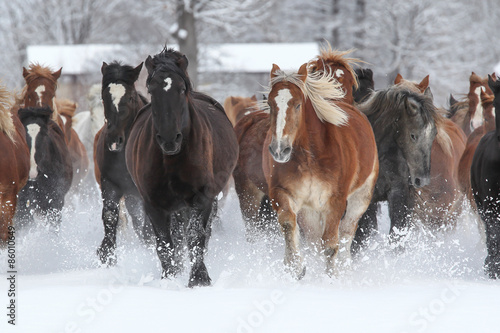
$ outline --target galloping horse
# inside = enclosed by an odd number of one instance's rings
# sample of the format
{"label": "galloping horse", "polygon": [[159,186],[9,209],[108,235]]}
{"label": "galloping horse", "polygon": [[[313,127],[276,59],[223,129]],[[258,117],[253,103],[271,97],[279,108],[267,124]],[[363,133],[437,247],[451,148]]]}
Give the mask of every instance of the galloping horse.
{"label": "galloping horse", "polygon": [[500,151],[500,82],[496,77],[488,76],[488,84],[494,94],[495,124],[495,130],[487,133],[483,136],[476,149],[471,166],[471,186],[473,195],[481,218],[485,225],[486,233],[487,256],[484,265],[487,272],[491,278],[500,278],[500,222],[499,218],[500,214]]}
{"label": "galloping horse", "polygon": [[32,209],[46,220],[52,229],[58,232],[61,222],[65,195],[69,190],[72,182],[73,172],[71,158],[65,140],[64,134],[60,127],[52,119],[53,111],[49,106],[43,107],[32,107],[19,109],[18,114],[25,129],[26,139],[30,154],[30,165],[28,181],[19,194],[19,212],[22,223],[30,223],[33,219]]}
{"label": "galloping horse", "polygon": [[[65,135],[65,140],[71,154],[73,166],[73,172],[74,176],[78,181],[84,178],[88,170],[89,160],[86,152],[76,132],[71,130],[67,134],[63,118],[58,111],[56,99],[57,81],[61,74],[62,68],[53,73],[50,68],[36,64],[31,64],[28,69],[23,67],[23,74],[26,84],[23,90],[25,91],[23,107],[50,107],[53,111],[51,119],[57,123]],[[74,183],[77,184],[76,180]]]}
{"label": "galloping horse", "polygon": [[76,186],[80,184],[83,179],[87,176],[89,167],[89,159],[86,148],[81,141],[78,135],[72,126],[73,122],[73,117],[77,107],[76,103],[67,99],[56,99],[57,109],[63,120],[65,136],[72,162],[73,168],[73,177],[72,186]]}
{"label": "galloping horse", "polygon": [[466,100],[461,103],[457,103],[456,110],[451,118],[464,132],[468,136],[478,127],[482,124],[483,118],[483,110],[480,101],[480,93],[482,90],[491,95],[493,94],[488,85],[486,77],[483,79],[473,72],[472,72],[469,78],[470,85]]}
{"label": "galloping horse", "polygon": [[151,237],[150,224],[143,215],[143,207],[139,193],[127,169],[125,158],[125,148],[134,121],[139,110],[149,102],[135,90],[135,85],[143,65],[142,63],[136,67],[125,65],[115,62],[108,64],[104,62],[101,68],[102,76],[102,98],[106,123],[96,135],[94,143],[94,169],[96,180],[100,186],[103,203],[102,216],[104,228],[104,238],[97,252],[102,264],[112,265],[116,263],[115,253],[116,243],[116,233],[120,210],[120,200],[124,197],[128,212],[131,216],[133,225],[140,238],[146,240]]}
{"label": "galloping horse", "polygon": [[255,95],[251,96],[253,97],[249,97],[231,96],[227,97],[224,102],[224,109],[229,119],[234,127],[239,120],[244,116],[252,112],[257,111],[257,99]]}
{"label": "galloping horse", "polygon": [[172,235],[174,231],[172,225],[173,214],[183,211],[190,217],[182,221],[187,229],[185,233],[192,266],[188,286],[198,286],[209,285],[211,280],[204,262],[204,256],[209,238],[212,220],[217,212],[217,196],[225,186],[235,166],[238,155],[238,146],[232,126],[221,105],[209,96],[194,91],[187,72],[188,60],[185,55],[171,49],[166,48],[153,57],[149,56],[145,62],[148,72],[147,87],[151,97],[151,103],[142,109],[133,126],[126,149],[126,160],[128,169],[144,201],[147,215],[151,218],[157,241],[157,251],[162,267],[162,277],[167,278],[179,272],[180,267],[176,263]]}
{"label": "galloping horse", "polygon": [[370,68],[358,68],[354,70],[358,79],[359,85],[357,88],[353,85],[353,94],[354,102],[358,104],[366,100],[371,94],[374,90],[374,86],[373,73]]}
{"label": "galloping horse", "polygon": [[318,71],[311,74],[307,74],[307,64],[303,64],[297,73],[285,74],[276,64],[272,67],[269,100],[271,125],[266,137],[263,154],[263,167],[269,189],[269,194],[285,239],[285,264],[295,278],[301,278],[305,273],[305,267],[299,250],[300,228],[309,239],[321,241],[327,261],[327,274],[335,274],[335,259],[339,253],[350,258],[350,246],[356,230],[358,221],[370,203],[378,172],[378,162],[375,138],[368,119],[350,104],[339,101],[345,96],[342,85],[337,82],[333,71]]}
{"label": "galloping horse", "polygon": [[[483,91],[481,93],[481,103],[483,110],[484,123],[471,133],[467,139],[466,147],[459,162],[458,172],[461,191],[465,194],[470,203],[472,208],[476,210],[475,202],[472,194],[470,177],[471,171],[471,167],[474,154],[479,143],[483,136],[487,133],[495,130],[495,120],[494,95],[490,95]],[[495,74],[491,76],[495,79]]]}
{"label": "galloping horse", "polygon": [[[462,195],[459,184],[458,168],[459,162],[465,148],[466,137],[464,132],[453,122],[442,114],[447,112],[444,109],[442,113],[438,112],[436,116],[436,122],[437,134],[433,142],[431,150],[430,182],[428,185],[418,189],[412,188],[414,192],[416,203],[414,213],[425,226],[435,229],[449,225],[454,225],[458,216],[461,211]],[[419,83],[405,80],[399,73],[394,83],[405,87],[415,92],[423,94],[429,85],[429,74]]]}
{"label": "galloping horse", "polygon": [[398,231],[408,227],[409,218],[414,206],[414,200],[411,187],[420,188],[430,183],[431,155],[431,148],[437,133],[436,125],[437,115],[436,109],[433,104],[431,95],[428,89],[422,94],[400,85],[395,85],[383,90],[374,92],[367,101],[358,106],[363,113],[367,115],[375,134],[380,164],[379,175],[371,203],[360,221],[355,240],[355,251],[378,228],[377,219],[378,201],[388,201],[389,213],[391,222],[390,233],[391,239],[397,240]]}
{"label": "galloping horse", "polygon": [[25,137],[25,130],[16,112],[11,112],[11,95],[4,86],[0,86],[0,155],[1,153],[0,163],[0,247],[3,247],[7,242],[10,229],[13,225],[13,218],[15,214],[18,200],[17,196],[19,192],[27,182],[29,171],[30,156]]}

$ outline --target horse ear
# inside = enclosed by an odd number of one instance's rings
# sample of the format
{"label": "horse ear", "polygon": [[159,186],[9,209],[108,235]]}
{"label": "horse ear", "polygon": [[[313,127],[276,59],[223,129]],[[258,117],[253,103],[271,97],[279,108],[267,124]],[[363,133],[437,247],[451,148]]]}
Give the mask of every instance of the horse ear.
{"label": "horse ear", "polygon": [[257,100],[256,96],[254,95],[250,98],[251,100],[256,102]]}
{"label": "horse ear", "polygon": [[488,75],[488,84],[490,88],[496,96],[500,90],[500,81],[496,80],[496,77],[494,80],[491,75]]}
{"label": "horse ear", "polygon": [[52,75],[55,80],[59,79],[60,76],[62,71],[62,66],[59,70],[53,73],[52,74]]}
{"label": "horse ear", "polygon": [[23,77],[26,78],[29,74],[28,70],[24,67],[23,68]]}
{"label": "horse ear", "polygon": [[234,106],[237,102],[237,100],[233,97],[235,96],[231,96],[230,99],[231,105]]}
{"label": "horse ear", "polygon": [[450,95],[449,102],[450,106],[452,106],[457,103],[458,103],[458,99],[457,101],[451,93]]}
{"label": "horse ear", "polygon": [[185,72],[187,72],[187,68],[189,63],[188,58],[184,55],[177,61],[177,65]]}
{"label": "horse ear", "polygon": [[277,76],[278,76],[277,71],[281,69],[280,68],[278,65],[274,64],[273,65],[271,72],[271,79],[272,79]]}
{"label": "horse ear", "polygon": [[105,70],[108,66],[109,65],[105,62],[104,61],[101,67],[101,72],[103,75]]}
{"label": "horse ear", "polygon": [[149,55],[145,61],[145,65],[148,72],[148,74],[150,74],[152,73],[154,68],[153,60],[154,59],[150,56]]}
{"label": "horse ear", "polygon": [[429,84],[429,75],[427,75],[417,86],[421,92],[423,92],[428,88]]}
{"label": "horse ear", "polygon": [[307,63],[305,63],[299,68],[298,72],[298,76],[299,74],[301,80],[302,80],[304,83],[307,77]]}
{"label": "horse ear", "polygon": [[430,97],[430,98],[433,102],[433,95],[431,91],[431,88],[429,87],[427,87],[424,92],[424,95]]}
{"label": "horse ear", "polygon": [[137,81],[138,78],[142,69],[143,63],[142,61],[137,67],[133,69],[133,76],[134,82]]}
{"label": "horse ear", "polygon": [[394,81],[394,84],[399,84],[403,79],[402,75],[398,73]]}

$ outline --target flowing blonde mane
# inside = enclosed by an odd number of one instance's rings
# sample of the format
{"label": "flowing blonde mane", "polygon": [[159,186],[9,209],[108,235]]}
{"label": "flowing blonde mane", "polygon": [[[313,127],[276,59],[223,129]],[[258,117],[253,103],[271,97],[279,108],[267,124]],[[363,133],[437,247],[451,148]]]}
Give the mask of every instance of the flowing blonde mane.
{"label": "flowing blonde mane", "polygon": [[354,80],[354,85],[356,89],[359,87],[358,79],[353,67],[361,64],[366,62],[356,58],[345,57],[355,51],[355,49],[351,49],[344,51],[340,51],[332,48],[330,43],[326,42],[320,49],[320,54],[313,60],[309,61],[308,65],[308,69],[309,73],[313,73],[321,69],[327,67],[324,65],[333,66],[342,66],[346,68]]}
{"label": "flowing blonde mane", "polygon": [[321,121],[325,121],[336,126],[342,126],[348,124],[348,116],[346,112],[336,105],[333,101],[342,99],[345,95],[342,85],[336,80],[333,73],[321,71],[313,73],[307,75],[305,82],[301,79],[299,73],[294,73],[288,74],[280,69],[273,73],[275,76],[271,79],[269,92],[275,84],[281,82],[289,82],[300,88],[305,97],[310,100],[316,114]]}
{"label": "flowing blonde mane", "polygon": [[0,84],[0,128],[8,137],[14,143],[14,138],[15,128],[14,124],[10,110],[13,104],[12,98],[12,94],[8,91],[6,87]]}
{"label": "flowing blonde mane", "polygon": [[77,107],[76,103],[68,99],[56,99],[55,103],[58,111],[61,115],[72,118],[74,115]]}

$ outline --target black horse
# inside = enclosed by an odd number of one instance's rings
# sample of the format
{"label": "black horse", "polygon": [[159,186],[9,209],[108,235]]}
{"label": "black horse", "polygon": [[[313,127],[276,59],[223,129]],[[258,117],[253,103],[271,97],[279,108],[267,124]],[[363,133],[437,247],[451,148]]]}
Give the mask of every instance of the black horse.
{"label": "black horse", "polygon": [[356,68],[355,71],[359,84],[357,89],[353,85],[353,94],[354,102],[359,104],[367,100],[369,96],[373,93],[374,89],[374,85],[373,74],[372,70],[369,68]]}
{"label": "black horse", "polygon": [[136,67],[125,65],[115,62],[108,64],[104,62],[101,69],[102,75],[102,98],[106,123],[96,135],[94,143],[94,158],[96,179],[100,186],[103,203],[102,217],[105,235],[100,247],[97,252],[102,264],[115,265],[116,233],[120,207],[120,200],[124,198],[127,209],[131,217],[133,225],[140,239],[145,240],[152,239],[152,232],[150,223],[145,217],[142,202],[136,187],[126,167],[125,156],[125,147],[135,118],[139,110],[148,103],[145,97],[138,93],[134,87],[142,68],[142,63]]}
{"label": "black horse", "polygon": [[388,201],[389,213],[391,222],[390,235],[393,240],[398,240],[398,230],[403,230],[409,226],[409,216],[414,204],[411,187],[420,188],[430,183],[430,167],[431,147],[437,132],[436,125],[437,113],[432,101],[430,90],[426,90],[424,94],[413,92],[399,85],[395,85],[384,90],[374,92],[366,102],[358,106],[362,112],[366,114],[373,128],[377,144],[379,160],[379,175],[370,206],[360,220],[353,245],[355,253],[378,226],[377,221],[378,202]]}
{"label": "black horse", "polygon": [[144,108],[134,124],[126,150],[127,166],[145,203],[146,212],[150,218],[157,238],[157,252],[163,268],[162,277],[170,277],[178,273],[181,268],[176,263],[176,255],[172,237],[175,228],[172,224],[173,215],[182,211],[186,212],[184,221],[185,233],[192,266],[188,286],[209,285],[211,280],[204,262],[204,255],[210,234],[211,224],[217,209],[217,196],[226,184],[235,166],[238,154],[238,145],[232,126],[220,104],[208,96],[194,91],[187,73],[188,59],[179,52],[166,48],[153,57],[149,56],[145,62],[148,72],[147,87],[151,97],[151,104]]}
{"label": "black horse", "polygon": [[64,199],[71,186],[73,174],[72,160],[66,143],[64,134],[58,124],[51,119],[53,111],[48,107],[31,107],[18,110],[19,117],[26,130],[26,139],[30,153],[30,169],[28,181],[19,194],[18,206],[18,215],[21,225],[31,223],[33,219],[33,212],[44,218],[53,231],[59,231],[62,219],[62,211],[64,204]]}
{"label": "black horse", "polygon": [[485,260],[485,269],[491,278],[500,278],[500,81],[490,76],[488,76],[488,84],[494,93],[495,121],[496,129],[484,135],[477,147],[475,151],[471,167],[471,186],[474,198],[481,218],[485,225],[486,234],[487,256]]}

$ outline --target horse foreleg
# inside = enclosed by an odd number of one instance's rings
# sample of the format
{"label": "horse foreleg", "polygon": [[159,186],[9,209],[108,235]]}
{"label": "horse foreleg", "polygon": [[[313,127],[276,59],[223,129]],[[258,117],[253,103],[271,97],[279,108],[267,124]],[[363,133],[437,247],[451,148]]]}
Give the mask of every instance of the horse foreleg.
{"label": "horse foreleg", "polygon": [[260,218],[259,213],[263,198],[264,198],[264,193],[258,189],[256,185],[246,178],[235,174],[234,181],[235,179],[235,189],[239,199],[240,207],[243,219],[245,223],[246,235],[247,241],[254,242],[258,237],[258,232],[262,223],[259,218]]}
{"label": "horse foreleg", "polygon": [[390,193],[388,197],[388,203],[389,213],[391,224],[389,235],[391,242],[398,244],[403,238],[404,234],[408,231],[411,211],[413,210],[413,202],[410,190],[405,188],[406,189],[395,190]]}
{"label": "horse foreleg", "polygon": [[103,184],[102,191],[103,202],[102,217],[104,228],[104,237],[100,246],[97,251],[101,263],[106,265],[111,266],[116,264],[116,256],[115,256],[117,228],[119,213],[119,202],[122,195],[118,191]]}
{"label": "horse foreleg", "polygon": [[215,200],[206,207],[194,208],[187,230],[187,240],[191,264],[192,264],[188,287],[203,286],[208,286],[211,282],[207,269],[204,263],[204,257],[211,231],[211,224],[217,212],[217,201]]}
{"label": "horse foreleg", "polygon": [[366,245],[368,239],[374,235],[378,229],[377,213],[378,211],[378,202],[371,202],[366,210],[359,220],[357,228],[355,233],[354,240],[351,247],[351,254],[354,255],[358,254],[362,248]]}
{"label": "horse foreleg", "polygon": [[9,227],[13,227],[13,219],[16,209],[17,201],[17,197],[15,193],[4,193],[6,192],[0,194],[0,210],[1,208],[0,215],[0,248],[6,245],[9,237]]}
{"label": "horse foreleg", "polygon": [[498,209],[497,207],[488,208],[481,213],[481,218],[484,223],[486,231],[486,237],[487,255],[485,259],[484,267],[490,278],[496,279],[500,278],[500,219]]}
{"label": "horse foreleg", "polygon": [[330,211],[327,213],[325,221],[325,230],[322,239],[326,261],[326,273],[331,276],[336,274],[338,270],[335,263],[339,250],[339,232],[341,219],[346,210],[346,204],[345,200],[342,201],[337,198],[332,198],[330,204]]}
{"label": "horse foreleg", "polygon": [[133,227],[137,235],[141,241],[148,245],[152,243],[154,235],[154,232],[150,220],[145,216],[142,201],[138,196],[131,195],[127,195],[124,199],[125,205],[127,210],[131,217]]}

